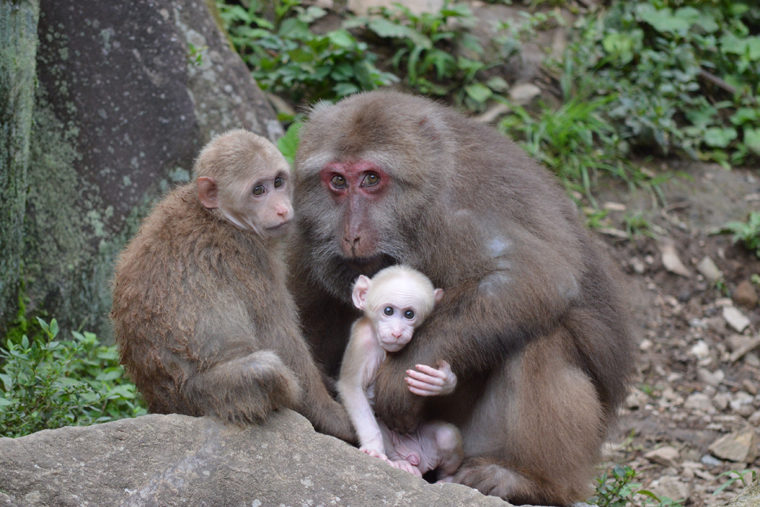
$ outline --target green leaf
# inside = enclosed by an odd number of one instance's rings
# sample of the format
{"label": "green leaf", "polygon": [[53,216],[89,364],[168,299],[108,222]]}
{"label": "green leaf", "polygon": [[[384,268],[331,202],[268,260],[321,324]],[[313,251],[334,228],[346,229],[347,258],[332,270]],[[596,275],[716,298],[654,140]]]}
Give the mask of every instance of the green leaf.
{"label": "green leaf", "polygon": [[649,24],[659,32],[664,33],[671,33],[686,34],[690,27],[691,23],[686,19],[676,16],[674,16],[670,8],[656,9],[651,4],[639,4],[636,9],[639,19]]}
{"label": "green leaf", "polygon": [[704,140],[707,145],[711,147],[724,148],[728,146],[730,142],[737,138],[737,133],[735,129],[730,127],[721,128],[719,127],[712,127],[705,130]]}
{"label": "green leaf", "polygon": [[480,83],[475,83],[465,87],[465,90],[469,97],[479,103],[483,103],[491,97],[492,93],[491,89],[484,85]]}
{"label": "green leaf", "polygon": [[372,18],[368,24],[368,28],[381,37],[388,38],[410,39],[415,46],[421,46],[426,49],[432,47],[431,41],[422,34],[403,25],[393,23],[383,18]]}
{"label": "green leaf", "polygon": [[327,36],[332,43],[337,46],[343,48],[352,48],[356,41],[354,37],[346,30],[340,29],[328,33]]}
{"label": "green leaf", "polygon": [[760,156],[760,128],[744,128],[744,143],[750,151],[751,150],[756,156]]}
{"label": "green leaf", "polygon": [[486,85],[492,90],[499,92],[503,92],[507,90],[509,86],[507,82],[502,78],[498,76],[494,76],[486,81]]}
{"label": "green leaf", "polygon": [[295,157],[299,143],[299,133],[302,123],[300,122],[294,122],[288,128],[284,136],[277,140],[277,147],[291,166],[294,164]]}
{"label": "green leaf", "polygon": [[333,91],[335,92],[338,97],[342,97],[356,93],[362,90],[358,87],[351,83],[342,82],[337,84],[333,87]]}

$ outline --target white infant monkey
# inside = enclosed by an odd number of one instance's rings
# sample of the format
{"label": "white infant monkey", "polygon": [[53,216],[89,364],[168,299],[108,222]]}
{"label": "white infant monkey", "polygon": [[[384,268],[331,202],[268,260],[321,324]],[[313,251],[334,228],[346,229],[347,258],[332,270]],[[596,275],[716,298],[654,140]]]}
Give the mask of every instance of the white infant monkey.
{"label": "white infant monkey", "polygon": [[[392,431],[375,417],[372,407],[376,374],[387,353],[399,352],[411,339],[415,329],[423,322],[443,295],[443,290],[435,287],[425,275],[407,266],[391,266],[380,271],[371,279],[361,274],[355,282],[352,295],[355,306],[365,313],[352,326],[350,339],[344,354],[337,388],[358,436],[361,451],[382,459],[394,466],[419,476],[431,470],[437,470],[439,480],[446,480],[457,470],[463,459],[462,439],[459,430],[452,424],[437,421],[423,423],[412,433],[403,435]],[[410,391],[419,396],[445,395],[454,391],[457,379],[447,362],[440,360],[436,368],[420,364],[415,366],[416,370],[407,370],[406,382]]]}

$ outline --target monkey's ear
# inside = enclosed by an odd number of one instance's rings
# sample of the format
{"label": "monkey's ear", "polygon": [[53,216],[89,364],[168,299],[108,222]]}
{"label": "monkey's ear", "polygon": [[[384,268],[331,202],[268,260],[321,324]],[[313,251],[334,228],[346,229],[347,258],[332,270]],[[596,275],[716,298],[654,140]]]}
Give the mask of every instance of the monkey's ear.
{"label": "monkey's ear", "polygon": [[203,176],[197,178],[198,197],[203,206],[209,209],[213,209],[218,207],[218,195],[216,181],[212,178]]}
{"label": "monkey's ear", "polygon": [[364,275],[360,275],[356,281],[353,288],[352,297],[355,307],[361,310],[364,310],[366,306],[366,297],[371,285],[371,281],[368,277]]}
{"label": "monkey's ear", "polygon": [[444,294],[444,290],[440,288],[436,288],[434,291],[434,299],[436,303],[439,303],[442,299]]}

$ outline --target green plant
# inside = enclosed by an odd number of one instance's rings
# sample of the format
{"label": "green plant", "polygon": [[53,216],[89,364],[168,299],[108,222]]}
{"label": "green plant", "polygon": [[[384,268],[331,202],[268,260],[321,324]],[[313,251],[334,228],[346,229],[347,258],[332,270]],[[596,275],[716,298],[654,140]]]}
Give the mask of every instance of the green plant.
{"label": "green plant", "polygon": [[539,160],[556,173],[569,189],[584,193],[593,204],[592,189],[600,173],[607,173],[630,181],[642,183],[646,177],[625,160],[616,131],[599,113],[614,97],[607,97],[584,102],[578,99],[572,99],[555,110],[541,103],[540,111],[535,117],[523,107],[513,105],[512,110],[499,124],[500,130],[520,140],[528,153]]}
{"label": "green plant", "polygon": [[596,479],[597,483],[595,493],[588,501],[588,503],[605,507],[625,507],[629,505],[646,505],[650,504],[664,506],[680,505],[681,503],[666,497],[660,498],[650,491],[641,489],[641,483],[635,482],[636,472],[632,467],[615,465],[609,473],[605,472]]}
{"label": "green plant", "polygon": [[452,97],[456,103],[472,110],[482,109],[486,101],[506,90],[507,84],[500,76],[483,77],[483,73],[498,62],[486,63],[483,59],[483,48],[479,40],[468,30],[476,21],[467,5],[445,2],[440,11],[417,13],[398,2],[392,7],[383,7],[375,11],[376,16],[358,17],[344,24],[347,28],[362,27],[390,43],[394,51],[391,61],[395,69],[406,74],[405,81],[411,87],[424,94]]}
{"label": "green plant", "polygon": [[293,166],[299,142],[299,134],[302,123],[299,121],[294,121],[288,128],[284,136],[277,140],[277,144],[278,148],[290,165]]}
{"label": "green plant", "polygon": [[[721,473],[718,477],[729,477],[726,481],[713,492],[713,495],[716,495],[736,482],[740,482],[742,487],[746,487],[757,480],[758,475],[756,470],[746,470],[740,471],[733,470]],[[749,474],[749,480],[744,479]]]}
{"label": "green plant", "polygon": [[751,211],[749,214],[747,222],[734,221],[724,224],[719,233],[733,233],[732,241],[735,243],[740,242],[749,250],[754,252],[757,257],[760,258],[760,212]]}
{"label": "green plant", "polygon": [[624,222],[626,232],[630,238],[638,236],[654,237],[650,222],[645,218],[641,212],[637,212],[633,213],[629,213],[623,216],[623,224]]}
{"label": "green plant", "polygon": [[606,122],[614,126],[619,139],[643,153],[658,152],[664,154],[680,151],[697,158],[713,160],[726,164],[744,163],[749,156],[760,157],[760,71],[760,36],[754,35],[760,27],[760,16],[746,3],[719,0],[708,2],[689,0],[670,2],[663,0],[640,0],[632,2],[616,1],[604,15],[583,17],[576,26],[575,36],[561,62],[555,62],[554,67],[566,101],[575,98],[585,102],[600,97],[613,97],[602,112]]}
{"label": "green plant", "polygon": [[69,425],[83,425],[141,415],[147,412],[139,400],[135,386],[125,379],[116,348],[101,345],[93,333],[72,332],[72,340],[58,340],[59,329],[55,318],[48,323],[38,318],[38,327],[26,326],[35,331],[31,338],[25,333],[19,340],[6,339],[5,346],[0,348],[0,436],[15,437],[46,429]]}
{"label": "green plant", "polygon": [[333,30],[323,34],[315,34],[309,29],[312,23],[326,14],[325,10],[315,6],[304,7],[299,0],[275,2],[275,21],[270,21],[263,16],[263,2],[254,1],[246,2],[247,8],[221,0],[216,0],[220,14],[233,45],[251,70],[252,75],[263,89],[284,95],[297,102],[339,98],[363,90],[370,90],[399,81],[393,74],[381,71],[375,65],[378,56],[368,50],[367,44],[356,39],[351,33],[344,29]]}

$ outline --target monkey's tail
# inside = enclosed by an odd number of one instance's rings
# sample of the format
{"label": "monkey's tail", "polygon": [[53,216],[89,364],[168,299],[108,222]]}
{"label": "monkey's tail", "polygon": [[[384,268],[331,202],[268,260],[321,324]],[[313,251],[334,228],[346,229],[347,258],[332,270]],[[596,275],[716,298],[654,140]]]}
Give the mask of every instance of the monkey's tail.
{"label": "monkey's tail", "polygon": [[217,364],[207,371],[196,374],[185,382],[183,391],[190,404],[199,408],[202,414],[214,415],[224,420],[239,424],[260,422],[274,410],[281,407],[294,408],[301,396],[301,388],[295,374],[286,366],[275,352],[270,350],[261,350],[239,358]]}

